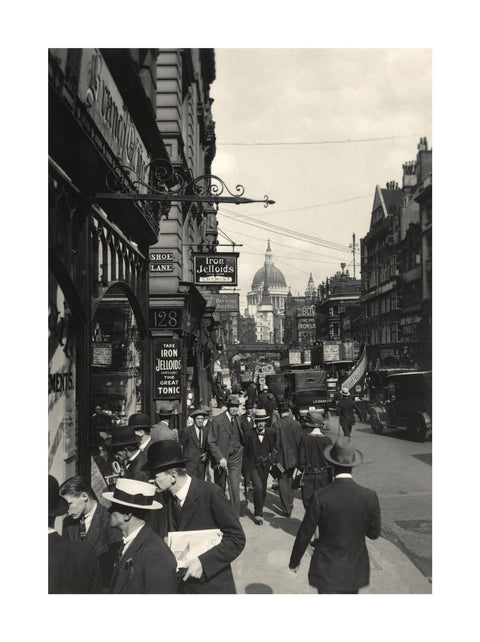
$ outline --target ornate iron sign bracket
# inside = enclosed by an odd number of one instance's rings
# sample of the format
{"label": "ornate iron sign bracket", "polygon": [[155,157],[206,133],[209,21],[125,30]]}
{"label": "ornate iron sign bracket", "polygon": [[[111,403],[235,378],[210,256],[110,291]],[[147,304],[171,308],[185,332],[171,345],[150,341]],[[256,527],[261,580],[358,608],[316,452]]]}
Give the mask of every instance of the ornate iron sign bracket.
{"label": "ornate iron sign bracket", "polygon": [[[110,192],[95,194],[95,199],[122,200],[154,202],[165,205],[162,209],[162,214],[168,215],[168,204],[174,202],[196,202],[216,204],[225,203],[243,204],[252,203],[264,203],[264,208],[275,203],[266,196],[260,200],[251,199],[243,196],[245,190],[243,186],[236,184],[235,193],[231,192],[222,179],[214,175],[202,175],[187,183],[180,174],[176,172],[169,161],[164,159],[154,159],[139,172],[128,166],[118,164],[107,172],[105,183]],[[139,191],[131,191],[132,188]]]}

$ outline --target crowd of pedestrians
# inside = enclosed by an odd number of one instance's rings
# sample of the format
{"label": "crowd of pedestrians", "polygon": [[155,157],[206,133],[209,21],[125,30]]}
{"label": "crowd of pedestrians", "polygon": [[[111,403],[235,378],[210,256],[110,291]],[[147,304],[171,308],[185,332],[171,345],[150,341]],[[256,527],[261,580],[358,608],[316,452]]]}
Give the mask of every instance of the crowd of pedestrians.
{"label": "crowd of pedestrians", "polygon": [[[295,541],[289,566],[294,573],[308,545],[315,546],[308,581],[321,592],[355,593],[368,582],[369,565],[364,536],[375,538],[380,534],[380,511],[376,494],[354,483],[350,470],[361,462],[361,453],[355,449],[349,434],[334,441],[326,434],[324,413],[311,411],[302,425],[294,417],[286,401],[276,399],[266,386],[258,396],[250,387],[245,395],[244,412],[240,414],[241,400],[238,395],[224,395],[221,387],[215,392],[222,411],[213,417],[209,405],[193,409],[186,424],[177,431],[172,423],[173,406],[164,403],[158,411],[158,422],[152,425],[146,413],[131,414],[127,426],[117,427],[101,412],[92,417],[92,485],[78,475],[60,485],[49,475],[49,593],[236,593],[231,564],[245,548],[245,535],[239,519],[241,512],[240,490],[242,483],[246,505],[253,498],[253,522],[261,527],[269,474],[277,480],[281,515],[291,518],[295,486],[300,483],[305,515]],[[185,548],[179,553],[174,544],[180,541]]]}

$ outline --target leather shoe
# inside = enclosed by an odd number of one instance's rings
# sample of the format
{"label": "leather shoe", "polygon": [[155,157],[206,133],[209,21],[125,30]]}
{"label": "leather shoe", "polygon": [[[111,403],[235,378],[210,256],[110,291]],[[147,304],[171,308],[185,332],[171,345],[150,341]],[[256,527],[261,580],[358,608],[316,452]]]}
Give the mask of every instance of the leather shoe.
{"label": "leather shoe", "polygon": [[254,523],[257,525],[263,525],[263,519],[260,517],[254,516]]}

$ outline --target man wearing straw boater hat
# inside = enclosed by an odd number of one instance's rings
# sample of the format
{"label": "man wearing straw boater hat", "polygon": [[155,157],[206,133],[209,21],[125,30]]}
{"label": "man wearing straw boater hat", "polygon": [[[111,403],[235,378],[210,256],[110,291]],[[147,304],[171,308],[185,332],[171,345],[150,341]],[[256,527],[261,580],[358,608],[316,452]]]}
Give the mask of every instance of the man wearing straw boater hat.
{"label": "man wearing straw boater hat", "polygon": [[334,465],[334,482],[315,492],[298,531],[291,555],[289,567],[292,571],[296,571],[317,527],[319,531],[319,538],[314,549],[308,574],[309,584],[317,589],[318,593],[327,594],[356,594],[360,588],[368,585],[370,572],[369,561],[365,538],[375,539],[379,537],[381,525],[379,500],[375,492],[353,482],[351,469],[361,463],[363,458],[361,452],[355,448],[351,438],[341,436],[335,443],[325,448],[325,458]]}
{"label": "man wearing straw boater hat", "polygon": [[267,414],[265,409],[256,409],[254,417],[255,430],[248,434],[246,441],[246,445],[245,454],[248,468],[253,485],[254,515],[254,523],[258,525],[263,525],[263,508],[266,497],[268,476],[272,460],[272,453],[274,449],[274,432],[271,428],[267,428],[267,422],[270,418]]}
{"label": "man wearing straw boater hat", "polygon": [[113,492],[103,493],[104,498],[112,503],[109,509],[111,526],[120,530],[123,537],[123,545],[119,552],[118,560],[114,569],[110,592],[116,594],[158,594],[177,593],[176,570],[176,562],[175,557],[163,540],[145,521],[148,513],[162,508],[162,504],[155,500],[155,487],[151,484],[131,479],[118,478]]}
{"label": "man wearing straw boater hat", "polygon": [[337,403],[337,412],[339,419],[339,423],[342,428],[344,434],[347,438],[351,435],[352,427],[355,423],[354,411],[355,407],[354,403],[351,397],[349,389],[346,387],[341,387],[341,398]]}
{"label": "man wearing straw boater hat", "polygon": [[170,440],[153,443],[148,452],[148,460],[145,468],[163,493],[164,508],[159,513],[159,520],[154,528],[164,537],[170,532],[179,531],[198,531],[216,529],[221,530],[221,541],[203,553],[189,560],[183,574],[179,573],[179,593],[196,594],[226,594],[237,593],[230,564],[241,552],[245,545],[245,535],[238,519],[224,493],[216,484],[198,479],[187,474],[185,467],[186,461],[179,443]]}

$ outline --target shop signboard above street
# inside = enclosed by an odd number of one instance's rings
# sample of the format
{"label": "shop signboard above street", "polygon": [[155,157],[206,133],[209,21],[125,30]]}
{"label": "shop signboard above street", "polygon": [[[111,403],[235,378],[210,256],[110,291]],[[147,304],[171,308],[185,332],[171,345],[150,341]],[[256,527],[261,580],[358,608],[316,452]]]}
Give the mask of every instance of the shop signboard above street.
{"label": "shop signboard above street", "polygon": [[140,193],[146,193],[148,183],[147,168],[151,158],[144,144],[112,76],[99,49],[82,49],[78,83],[78,95],[95,124],[98,128],[115,156],[122,164],[132,169],[141,180],[137,184],[137,188]]}
{"label": "shop signboard above street", "polygon": [[151,248],[149,254],[149,271],[151,276],[173,275],[174,270],[176,261],[177,261],[175,250],[161,250],[157,248]]}
{"label": "shop signboard above street", "polygon": [[238,281],[237,265],[238,253],[229,252],[231,253],[193,253],[194,267],[194,280],[195,285],[206,286],[225,285],[236,286]]}
{"label": "shop signboard above street", "polygon": [[207,306],[215,306],[215,312],[239,312],[239,293],[227,293],[222,292],[218,293],[213,293],[207,297]]}
{"label": "shop signboard above street", "polygon": [[180,340],[174,339],[162,340],[164,339],[155,339],[153,342],[153,397],[155,400],[164,399],[177,399],[181,398],[181,374],[182,370],[181,349],[181,345]]}
{"label": "shop signboard above street", "polygon": [[323,356],[324,362],[338,361],[341,359],[340,354],[340,341],[323,341]]}
{"label": "shop signboard above street", "polygon": [[301,350],[289,350],[288,357],[289,355],[289,365],[301,365],[302,363],[302,354]]}

